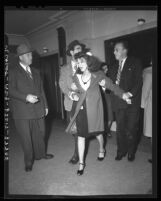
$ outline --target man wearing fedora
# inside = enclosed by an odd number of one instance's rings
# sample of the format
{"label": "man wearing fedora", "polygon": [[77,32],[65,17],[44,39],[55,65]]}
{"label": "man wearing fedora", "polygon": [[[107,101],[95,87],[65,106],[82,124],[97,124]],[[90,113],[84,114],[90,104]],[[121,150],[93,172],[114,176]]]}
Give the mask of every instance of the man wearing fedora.
{"label": "man wearing fedora", "polygon": [[[61,69],[59,83],[59,85],[61,89],[65,96],[64,97],[64,103],[65,109],[67,112],[67,118],[69,121],[73,114],[75,105],[76,101],[78,101],[79,97],[75,94],[76,86],[73,83],[72,76],[76,73],[77,69],[77,64],[74,58],[74,55],[79,52],[84,51],[88,53],[89,51],[85,44],[80,43],[78,40],[73,40],[68,46],[68,50],[67,48],[66,54],[71,57],[71,58],[70,62],[66,65],[64,65]],[[69,163],[73,164],[77,164],[79,160],[78,155],[78,138],[76,134],[74,134],[75,147],[73,156],[72,157],[69,162]]]}
{"label": "man wearing fedora", "polygon": [[33,166],[34,160],[38,160],[43,158],[48,159],[54,158],[52,154],[46,154],[45,149],[45,143],[44,139],[45,133],[45,125],[44,118],[48,113],[48,108],[46,99],[41,78],[39,72],[34,68],[29,67],[32,63],[32,51],[30,47],[25,44],[20,44],[17,49],[17,55],[19,62],[14,66],[9,68],[9,88],[10,108],[20,140],[24,152],[25,172],[31,171]]}

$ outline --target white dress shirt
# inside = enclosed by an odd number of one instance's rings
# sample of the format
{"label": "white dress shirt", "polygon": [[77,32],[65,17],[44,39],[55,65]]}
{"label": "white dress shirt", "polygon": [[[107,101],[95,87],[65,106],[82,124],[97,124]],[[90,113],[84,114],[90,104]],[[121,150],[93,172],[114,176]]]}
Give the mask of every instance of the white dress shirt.
{"label": "white dress shirt", "polygon": [[127,57],[123,59],[122,61],[121,72],[123,69],[124,65],[127,58]]}
{"label": "white dress shirt", "polygon": [[[27,71],[26,67],[27,69],[27,66],[26,66],[20,62],[20,66],[26,71]],[[31,70],[29,66],[28,67],[28,71],[31,73]]]}

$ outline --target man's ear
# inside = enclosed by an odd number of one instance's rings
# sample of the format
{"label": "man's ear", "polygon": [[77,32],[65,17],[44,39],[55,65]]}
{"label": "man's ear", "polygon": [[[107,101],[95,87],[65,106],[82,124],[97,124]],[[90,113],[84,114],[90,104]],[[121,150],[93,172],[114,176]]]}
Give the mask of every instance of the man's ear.
{"label": "man's ear", "polygon": [[71,57],[72,56],[74,55],[74,51],[70,50]]}

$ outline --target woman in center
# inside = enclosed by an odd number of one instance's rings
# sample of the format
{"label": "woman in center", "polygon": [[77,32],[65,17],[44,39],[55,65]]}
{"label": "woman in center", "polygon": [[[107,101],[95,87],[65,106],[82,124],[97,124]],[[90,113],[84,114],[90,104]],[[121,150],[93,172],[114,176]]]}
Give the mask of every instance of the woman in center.
{"label": "woman in center", "polygon": [[105,87],[112,91],[121,98],[123,97],[124,91],[114,84],[112,82],[103,72],[99,70],[101,64],[98,59],[93,56],[87,55],[86,53],[80,52],[75,55],[75,59],[77,60],[80,72],[75,74],[73,78],[73,88],[78,91],[86,91],[86,96],[76,118],[77,131],[78,139],[78,144],[79,164],[79,168],[77,172],[78,175],[83,175],[85,165],[84,161],[85,143],[86,138],[95,135],[99,143],[99,151],[97,159],[101,162],[105,157],[106,151],[104,147],[104,141],[103,137],[104,127],[104,119],[103,106],[101,94],[99,86]]}

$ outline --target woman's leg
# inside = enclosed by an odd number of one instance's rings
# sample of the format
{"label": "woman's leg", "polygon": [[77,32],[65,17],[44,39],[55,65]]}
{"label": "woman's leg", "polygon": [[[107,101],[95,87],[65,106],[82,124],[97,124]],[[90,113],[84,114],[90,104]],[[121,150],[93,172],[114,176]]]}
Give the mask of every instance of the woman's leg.
{"label": "woman's leg", "polygon": [[99,143],[100,148],[99,149],[99,157],[102,157],[100,158],[104,157],[105,152],[104,154],[105,151],[104,146],[104,142],[103,135],[101,134],[97,136],[97,139]]}
{"label": "woman's leg", "polygon": [[78,148],[79,162],[80,163],[79,166],[79,170],[83,169],[83,165],[80,164],[84,164],[84,159],[85,145],[85,138],[83,137],[79,137],[78,135]]}

